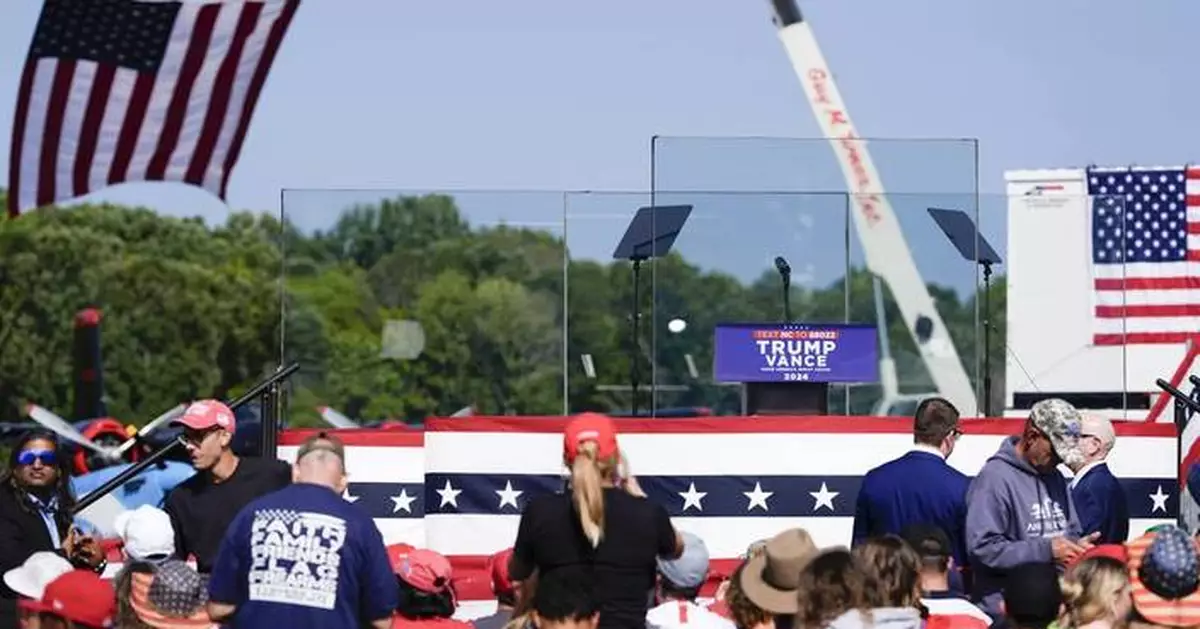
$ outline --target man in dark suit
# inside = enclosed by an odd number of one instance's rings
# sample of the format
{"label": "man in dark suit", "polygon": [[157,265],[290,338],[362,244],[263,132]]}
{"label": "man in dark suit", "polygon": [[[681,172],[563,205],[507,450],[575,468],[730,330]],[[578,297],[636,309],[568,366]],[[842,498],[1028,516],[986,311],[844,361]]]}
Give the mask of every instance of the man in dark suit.
{"label": "man in dark suit", "polygon": [[949,536],[954,564],[960,568],[966,567],[967,558],[965,540],[966,495],[970,480],[967,476],[949,465],[946,460],[950,456],[961,433],[959,426],[959,412],[949,401],[937,397],[924,400],[917,408],[913,424],[914,446],[906,454],[869,471],[863,479],[857,498],[853,530],[853,544],[857,545],[869,538],[885,534],[899,534],[911,525],[925,525],[939,528]]}
{"label": "man in dark suit", "polygon": [[1083,456],[1081,460],[1070,464],[1074,475],[1069,485],[1082,530],[1085,534],[1099,532],[1098,544],[1125,543],[1129,534],[1129,512],[1126,496],[1118,481],[1108,468],[1106,460],[1115,444],[1115,434],[1110,420],[1094,415],[1086,415],[1082,421],[1079,447]]}

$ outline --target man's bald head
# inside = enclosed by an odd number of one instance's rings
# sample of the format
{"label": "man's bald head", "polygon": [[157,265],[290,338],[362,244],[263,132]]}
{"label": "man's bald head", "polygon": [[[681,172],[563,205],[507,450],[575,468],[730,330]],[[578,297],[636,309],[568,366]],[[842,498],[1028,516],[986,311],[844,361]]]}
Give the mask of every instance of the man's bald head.
{"label": "man's bald head", "polygon": [[1088,413],[1083,416],[1081,423],[1081,440],[1080,445],[1089,462],[1103,460],[1110,452],[1114,446],[1116,438],[1115,431],[1110,420],[1099,415]]}
{"label": "man's bald head", "polygon": [[340,493],[346,489],[345,452],[342,442],[336,437],[322,432],[307,438],[298,451],[293,474],[295,482],[316,484],[329,487]]}

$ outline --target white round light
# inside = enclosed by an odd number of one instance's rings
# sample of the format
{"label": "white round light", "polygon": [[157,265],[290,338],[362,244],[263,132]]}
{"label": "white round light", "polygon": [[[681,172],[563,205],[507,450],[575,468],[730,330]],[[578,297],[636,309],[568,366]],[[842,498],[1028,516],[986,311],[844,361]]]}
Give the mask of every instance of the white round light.
{"label": "white round light", "polygon": [[669,331],[673,333],[680,333],[686,329],[687,325],[686,321],[682,319],[677,318],[669,321],[667,326]]}

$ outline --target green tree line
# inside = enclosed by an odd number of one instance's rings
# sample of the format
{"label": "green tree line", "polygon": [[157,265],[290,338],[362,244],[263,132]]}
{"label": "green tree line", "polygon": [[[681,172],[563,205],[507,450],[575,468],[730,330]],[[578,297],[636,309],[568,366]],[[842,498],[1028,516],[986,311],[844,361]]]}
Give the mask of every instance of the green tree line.
{"label": "green tree line", "polygon": [[[0,421],[20,421],[24,401],[34,401],[66,416],[72,407],[72,314],[89,304],[103,308],[102,346],[109,413],[126,421],[142,422],[186,399],[233,396],[286,360],[303,366],[288,388],[291,423],[317,424],[315,408],[325,404],[362,420],[417,420],[470,406],[485,414],[556,414],[586,410],[617,411],[630,408],[629,382],[631,277],[628,265],[571,259],[564,268],[565,242],[553,233],[515,226],[471,226],[450,196],[399,197],[343,209],[331,229],[307,234],[266,214],[236,213],[220,225],[161,216],[149,209],[100,204],[46,210],[0,223]],[[658,407],[707,406],[726,414],[738,410],[737,389],[711,382],[712,329],[720,321],[776,320],[781,316],[778,277],[770,268],[748,285],[725,273],[701,270],[675,253],[655,262],[654,290],[644,290],[640,363],[643,385],[653,378],[666,389],[655,394]],[[875,322],[871,275],[858,269],[846,277],[816,289],[793,287],[793,317],[812,322]],[[974,295],[964,300],[948,287],[929,286],[970,375],[979,346]],[[931,384],[885,286],[885,313],[903,392],[927,391]],[[398,358],[382,350],[389,321],[417,321],[424,332],[424,349],[416,359]],[[879,396],[878,386],[858,386],[831,401],[837,412],[867,413]],[[1004,356],[1004,281],[993,282],[993,356]],[[993,361],[995,398],[1003,397],[1003,358]],[[679,316],[688,322],[684,333],[667,333],[666,321]],[[584,355],[591,357],[592,377],[583,370]]]}

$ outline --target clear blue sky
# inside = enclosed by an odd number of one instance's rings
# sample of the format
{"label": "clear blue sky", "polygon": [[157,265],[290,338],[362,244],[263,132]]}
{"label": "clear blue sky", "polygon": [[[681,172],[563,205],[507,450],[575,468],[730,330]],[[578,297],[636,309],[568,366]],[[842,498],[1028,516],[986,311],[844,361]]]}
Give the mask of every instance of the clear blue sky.
{"label": "clear blue sky", "polygon": [[[278,212],[281,188],[648,190],[650,136],[814,136],[819,133],[772,25],[766,0],[609,0],[587,3],[554,1],[306,0],[276,62],[230,190],[233,207]],[[1004,169],[1102,164],[1171,164],[1200,159],[1193,44],[1200,3],[1183,1],[1054,0],[813,0],[803,3],[861,133],[870,137],[979,138],[981,188],[999,193]],[[801,277],[835,278],[844,261],[827,249],[844,229],[834,199],[744,198],[715,201],[680,244],[712,266],[748,273],[743,264],[710,256],[739,227],[756,231],[738,241],[755,268],[766,268],[775,251],[787,252]],[[742,144],[732,154],[695,142],[671,144],[664,152],[666,187],[798,190],[810,186],[780,163],[832,162],[824,144],[775,150]],[[906,152],[893,147],[876,156],[889,190],[929,192],[925,183],[950,170],[944,190],[961,190],[969,149],[944,143]],[[41,5],[34,0],[7,1],[0,22],[0,128],[10,129],[19,71]],[[568,238],[573,250],[600,256],[612,245],[641,194],[573,198],[572,211],[582,215]],[[100,194],[101,198],[150,206],[167,213],[222,218],[226,208],[207,194],[172,184],[132,184]],[[482,195],[463,201],[471,219],[551,224],[562,221],[561,194]],[[289,203],[308,226],[327,225],[345,200],[378,198],[379,194],[297,194]],[[928,279],[969,283],[973,269],[961,264],[948,277],[940,262],[954,258],[916,252]],[[1003,242],[1002,205],[994,198],[983,202],[989,236]],[[909,240],[934,238],[928,227],[914,227]],[[935,200],[912,202],[914,217]],[[746,228],[745,207],[761,220]],[[7,172],[7,150],[0,150],[0,172]]]}

